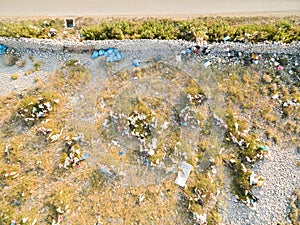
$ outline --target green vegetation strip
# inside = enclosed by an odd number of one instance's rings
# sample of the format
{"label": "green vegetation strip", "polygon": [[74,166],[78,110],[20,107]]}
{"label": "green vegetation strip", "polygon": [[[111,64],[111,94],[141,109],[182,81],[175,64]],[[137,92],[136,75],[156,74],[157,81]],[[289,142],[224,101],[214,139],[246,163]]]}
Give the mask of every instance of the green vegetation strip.
{"label": "green vegetation strip", "polygon": [[[185,20],[161,19],[155,19],[151,18],[143,19],[123,19],[101,20],[85,18],[77,18],[78,25],[74,29],[79,32],[83,40],[104,40],[115,39],[119,40],[128,39],[153,39],[168,40],[181,39],[190,41],[205,40],[212,42],[230,41],[243,42],[280,41],[287,43],[300,40],[300,28],[299,17],[272,18],[268,17],[242,17],[238,18],[230,17],[204,17],[200,18]],[[9,37],[46,38],[54,38],[57,36],[61,36],[65,38],[69,35],[77,35],[70,31],[68,35],[62,32],[68,30],[64,26],[64,21],[59,19],[51,20],[44,20],[18,21],[14,22],[0,21],[0,36]],[[56,29],[58,35],[50,36],[50,28]]]}

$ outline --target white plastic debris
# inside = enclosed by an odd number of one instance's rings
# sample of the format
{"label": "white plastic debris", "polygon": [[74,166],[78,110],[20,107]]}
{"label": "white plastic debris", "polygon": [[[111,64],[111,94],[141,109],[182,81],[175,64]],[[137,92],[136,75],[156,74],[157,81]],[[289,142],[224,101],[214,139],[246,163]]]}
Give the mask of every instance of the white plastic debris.
{"label": "white plastic debris", "polygon": [[258,187],[263,185],[264,181],[264,178],[260,176],[259,176],[252,171],[251,175],[250,176],[249,182],[251,186],[254,185],[258,186]]}
{"label": "white plastic debris", "polygon": [[212,62],[208,61],[204,63],[204,67],[206,68],[212,64],[210,63]]}
{"label": "white plastic debris", "polygon": [[279,95],[278,94],[274,94],[272,97],[273,100],[278,99]]}
{"label": "white plastic debris", "polygon": [[193,168],[192,165],[188,164],[188,163],[184,161],[180,164],[178,174],[176,179],[175,182],[178,185],[182,187],[185,187],[186,184],[185,184],[188,178],[190,173]]}
{"label": "white plastic debris", "polygon": [[198,224],[202,225],[203,224],[207,224],[207,215],[206,213],[200,214],[199,214],[196,212],[194,212],[193,215],[194,219],[198,222]]}
{"label": "white plastic debris", "polygon": [[176,55],[176,61],[181,62],[182,60],[181,55]]}

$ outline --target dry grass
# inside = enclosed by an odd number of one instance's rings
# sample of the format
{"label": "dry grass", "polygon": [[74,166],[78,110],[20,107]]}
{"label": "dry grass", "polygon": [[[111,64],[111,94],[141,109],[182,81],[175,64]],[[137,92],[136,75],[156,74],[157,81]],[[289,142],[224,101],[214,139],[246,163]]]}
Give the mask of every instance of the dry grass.
{"label": "dry grass", "polygon": [[[214,167],[222,168],[221,159],[231,152],[238,162],[233,173],[233,191],[245,200],[244,190],[250,190],[249,181],[249,171],[243,173],[242,162],[248,169],[247,157],[254,159],[262,150],[256,147],[267,142],[285,144],[289,142],[296,143],[299,132],[299,109],[285,107],[271,97],[277,92],[284,102],[292,98],[299,99],[299,91],[294,84],[288,85],[280,78],[274,83],[275,74],[258,73],[254,68],[247,69],[238,67],[233,70],[229,68],[226,72],[199,70],[190,76],[182,70],[162,63],[157,63],[144,69],[113,73],[106,67],[109,77],[101,87],[92,85],[90,72],[76,61],[72,60],[48,79],[47,86],[40,86],[19,94],[13,94],[0,98],[0,149],[7,151],[0,154],[0,224],[8,224],[12,218],[19,222],[26,216],[31,224],[36,218],[39,224],[49,224],[60,216],[65,216],[61,224],[94,224],[98,215],[105,224],[194,224],[192,213],[207,214],[207,224],[218,224],[221,220],[218,215],[219,201],[217,190],[222,184],[222,178],[211,172]],[[149,140],[155,136],[158,140],[157,149],[154,155],[149,157],[138,154],[138,143],[135,137],[121,135],[127,123],[126,119],[115,119],[110,113],[131,115],[134,110],[145,113],[149,119],[157,118],[157,129],[152,131]],[[53,109],[48,116],[28,125],[15,117],[21,107],[32,110],[30,102],[37,103],[40,98],[53,103]],[[82,152],[90,152],[93,156],[76,166],[65,169],[58,167],[70,153],[65,148],[67,140],[80,134],[84,134],[83,143],[76,145]],[[187,188],[181,188],[174,183],[178,169],[171,170],[172,161],[183,161],[189,162],[194,168],[187,182]],[[230,139],[229,133],[240,139],[244,138],[249,146],[239,146]],[[207,99],[198,103],[189,100],[188,96],[204,95]],[[218,125],[214,118],[213,112],[222,118],[227,128]],[[146,159],[157,166],[152,167],[144,164]],[[53,141],[49,138],[50,133],[59,137]],[[166,121],[170,123],[166,129],[160,128]],[[224,155],[218,156],[221,148],[226,149]],[[224,133],[229,140],[223,143]],[[247,130],[246,136],[239,134]],[[155,169],[162,161],[161,168]],[[36,69],[42,68],[36,63]],[[223,100],[219,95],[226,96]],[[105,169],[99,169],[103,164]],[[166,170],[172,171],[166,175]]]}

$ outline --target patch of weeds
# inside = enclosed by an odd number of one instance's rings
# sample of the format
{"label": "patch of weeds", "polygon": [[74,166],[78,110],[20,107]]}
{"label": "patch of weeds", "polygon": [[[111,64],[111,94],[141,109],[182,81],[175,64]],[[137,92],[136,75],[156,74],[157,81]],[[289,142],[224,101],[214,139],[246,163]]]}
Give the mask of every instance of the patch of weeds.
{"label": "patch of weeds", "polygon": [[13,217],[15,210],[13,207],[5,204],[0,204],[0,225],[5,225],[10,224],[11,221]]}
{"label": "patch of weeds", "polygon": [[29,71],[25,71],[24,74],[25,75],[29,75],[33,73],[33,70],[27,70]]}
{"label": "patch of weeds", "polygon": [[49,116],[49,115],[55,108],[59,101],[60,97],[59,93],[53,92],[40,92],[42,93],[29,94],[27,95],[20,101],[18,109],[15,118],[20,119],[26,124],[26,125],[31,126]]}
{"label": "patch of weeds", "polygon": [[201,88],[194,79],[189,79],[187,85],[187,87],[185,89],[185,93],[187,94],[187,98],[188,98],[190,104],[193,104],[197,106],[201,104],[206,98],[204,91]]}
{"label": "patch of weeds", "polygon": [[65,65],[67,67],[73,67],[78,65],[79,64],[80,64],[78,60],[70,60],[66,62]]}
{"label": "patch of weeds", "polygon": [[12,80],[17,80],[19,78],[18,74],[12,74],[11,77]]}
{"label": "patch of weeds", "polygon": [[240,118],[234,115],[233,111],[227,109],[226,120],[227,127],[226,132],[227,140],[229,140],[233,143],[239,146],[239,158],[240,158],[244,161],[252,162],[253,163],[260,159],[262,159],[264,154],[267,150],[263,143],[259,140],[258,139],[257,135],[253,133],[250,133],[250,126],[249,122],[245,119],[244,118]]}
{"label": "patch of weeds", "polygon": [[18,60],[18,56],[17,56],[13,54],[8,54],[5,58],[5,65],[10,66],[16,65],[15,64]]}
{"label": "patch of weeds", "polygon": [[32,191],[34,191],[37,187],[37,179],[35,176],[29,175],[25,176],[21,175],[13,180],[5,191],[3,197],[5,201],[6,202],[15,207],[19,207],[23,205],[30,196]]}
{"label": "patch of weeds", "polygon": [[232,181],[231,185],[233,192],[237,195],[236,197],[240,200],[244,201],[245,202],[254,197],[252,194],[249,180],[250,178],[251,172],[247,165],[246,165],[239,160],[236,155],[231,155],[228,157],[223,159],[225,165],[231,169],[230,171],[232,175]]}
{"label": "patch of weeds", "polygon": [[[185,198],[187,202],[187,207],[190,212],[193,216],[196,221],[200,224],[204,223],[213,224],[213,220],[219,221],[218,215],[217,208],[215,208],[217,187],[215,181],[211,176],[206,173],[200,173],[192,172],[189,178],[189,181],[184,191]],[[211,211],[207,209],[212,208]]]}
{"label": "patch of weeds", "polygon": [[47,221],[49,224],[52,223],[60,223],[65,219],[67,215],[72,209],[73,202],[75,195],[74,197],[74,192],[75,190],[67,185],[61,185],[58,190],[53,191],[51,194],[48,198],[46,202],[46,204],[49,208],[49,213],[47,217]]}
{"label": "patch of weeds", "polygon": [[299,224],[300,218],[300,193],[299,189],[296,189],[293,194],[290,198],[290,209],[289,216],[291,220],[293,225],[295,225]]}
{"label": "patch of weeds", "polygon": [[16,61],[15,65],[19,67],[24,67],[26,62],[24,59],[20,59]]}
{"label": "patch of weeds", "polygon": [[210,210],[209,211],[207,215],[207,224],[210,225],[214,225],[219,224],[219,223],[221,220],[220,216],[218,212],[218,209],[217,204]]}
{"label": "patch of weeds", "polygon": [[102,187],[103,187],[103,186],[107,181],[107,177],[102,173],[98,170],[94,170],[91,174],[90,176],[89,183],[91,188],[94,189],[98,189]]}
{"label": "patch of weeds", "polygon": [[152,119],[152,115],[151,111],[146,104],[142,100],[138,99],[137,100],[137,101],[133,106],[130,113],[128,118],[129,122],[129,128],[133,135],[139,138],[145,138],[145,139],[151,136],[150,123]]}
{"label": "patch of weeds", "polygon": [[29,55],[29,59],[33,62],[35,61],[34,57],[31,55]]}
{"label": "patch of weeds", "polygon": [[33,72],[40,71],[41,69],[41,67],[44,63],[44,61],[38,61],[34,63],[34,67]]}
{"label": "patch of weeds", "polygon": [[67,137],[63,146],[61,150],[60,163],[60,167],[67,169],[73,168],[78,166],[81,159],[82,153],[80,148],[80,144],[84,142],[83,139],[84,138],[80,135],[72,137]]}
{"label": "patch of weeds", "polygon": [[71,62],[68,67],[67,65],[63,66],[62,69],[57,71],[51,76],[50,81],[51,81],[53,85],[58,91],[63,92],[73,91],[80,87],[81,85],[86,83],[90,81],[91,77],[91,72],[81,64],[79,63]]}

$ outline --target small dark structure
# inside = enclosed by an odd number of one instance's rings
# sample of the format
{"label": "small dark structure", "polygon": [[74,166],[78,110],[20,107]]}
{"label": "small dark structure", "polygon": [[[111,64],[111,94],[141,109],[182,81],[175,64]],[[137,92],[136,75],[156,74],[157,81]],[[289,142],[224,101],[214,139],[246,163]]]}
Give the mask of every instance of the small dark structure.
{"label": "small dark structure", "polygon": [[68,28],[74,28],[75,26],[75,20],[72,18],[67,18],[69,19],[65,19],[65,27]]}

